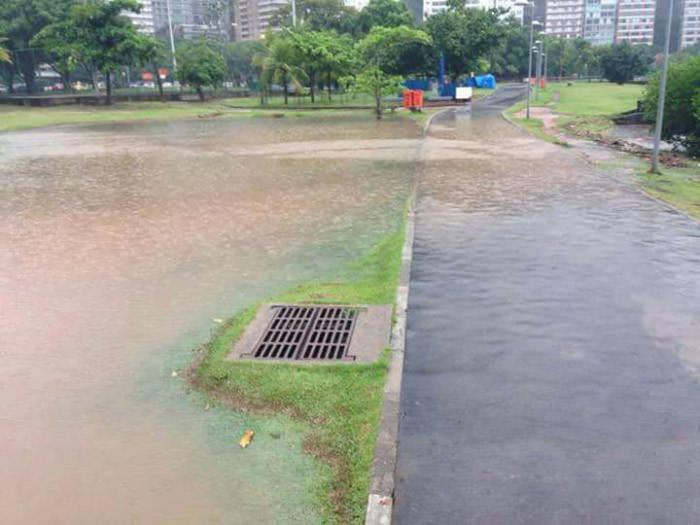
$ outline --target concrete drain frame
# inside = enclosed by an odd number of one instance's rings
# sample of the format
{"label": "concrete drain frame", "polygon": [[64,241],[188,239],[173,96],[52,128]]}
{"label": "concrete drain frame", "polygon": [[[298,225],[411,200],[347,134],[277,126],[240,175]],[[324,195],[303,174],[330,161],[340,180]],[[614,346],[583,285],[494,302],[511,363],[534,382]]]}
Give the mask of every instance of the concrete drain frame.
{"label": "concrete drain frame", "polygon": [[228,360],[244,360],[263,363],[317,364],[366,363],[376,361],[389,343],[391,326],[392,306],[304,304],[263,304],[259,309],[255,318],[243,335],[234,345]]}

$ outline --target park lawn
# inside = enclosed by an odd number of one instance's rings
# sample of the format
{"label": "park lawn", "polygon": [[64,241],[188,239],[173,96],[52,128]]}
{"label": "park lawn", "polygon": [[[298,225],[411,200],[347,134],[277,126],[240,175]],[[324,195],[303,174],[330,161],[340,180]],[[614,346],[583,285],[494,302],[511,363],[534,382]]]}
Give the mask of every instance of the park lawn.
{"label": "park lawn", "polygon": [[[565,83],[550,83],[547,89],[549,100],[545,103],[558,113],[580,117],[610,116],[636,109],[638,100],[643,96],[644,86],[635,84],[628,84],[620,85],[612,83],[594,82],[577,82],[569,86]],[[554,94],[558,92],[558,100]]]}
{"label": "park lawn", "polygon": [[0,131],[12,131],[56,125],[90,123],[122,122],[148,120],[167,120],[228,115],[232,116],[237,114],[228,108],[220,100],[202,103],[174,102],[138,102],[118,103],[108,106],[71,105],[48,107],[26,107],[6,105],[0,105]]}
{"label": "park lawn", "polygon": [[[26,107],[6,105],[0,105],[0,132],[24,130],[59,125],[148,121],[163,121],[194,118],[269,117],[292,116],[297,117],[334,115],[339,116],[352,111],[356,115],[358,110],[354,110],[349,107],[344,111],[341,102],[329,108],[320,104],[299,106],[278,104],[275,98],[275,104],[264,106],[255,105],[256,99],[236,98],[202,102],[136,102],[116,103],[111,106],[70,105],[49,107]],[[403,112],[387,113],[387,117],[404,117]],[[366,114],[372,116],[371,108],[367,105]],[[240,106],[241,101],[245,101],[247,108]],[[345,106],[352,105],[346,102]]]}
{"label": "park lawn", "polygon": [[[255,316],[260,304],[245,310],[229,320],[211,340],[200,349],[200,358],[195,362],[189,375],[191,383],[217,400],[234,408],[262,412],[282,412],[307,424],[309,429],[304,445],[307,452],[330,465],[332,472],[330,481],[321,480],[317,498],[327,521],[331,523],[363,523],[369,487],[370,472],[382,405],[384,385],[388,371],[390,351],[386,350],[378,362],[370,364],[336,365],[295,365],[225,360],[232,346]],[[312,282],[298,287],[265,302],[355,304],[394,304],[400,269],[404,234],[403,228],[384,239],[368,254],[351,265],[347,276],[332,282]]]}
{"label": "park lawn", "polygon": [[[539,90],[538,96],[531,99],[531,107],[546,107],[558,115],[556,122],[558,128],[575,135],[603,134],[613,126],[612,117],[637,108],[637,102],[643,95],[644,86],[633,84],[620,85],[611,83],[597,82],[559,83],[551,81],[544,90]],[[554,143],[565,144],[562,140],[547,133],[539,119],[533,118],[529,120],[516,115],[525,108],[525,102],[521,101],[507,109],[504,115],[540,138]]]}

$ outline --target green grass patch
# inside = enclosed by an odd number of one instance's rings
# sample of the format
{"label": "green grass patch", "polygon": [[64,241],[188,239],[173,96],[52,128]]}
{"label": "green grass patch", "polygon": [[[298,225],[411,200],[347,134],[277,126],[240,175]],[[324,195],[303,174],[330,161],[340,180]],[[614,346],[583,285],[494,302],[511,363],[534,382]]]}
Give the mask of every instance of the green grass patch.
{"label": "green grass patch", "polygon": [[[634,84],[619,85],[610,83],[591,83],[583,82],[570,84],[552,82],[544,89],[539,91],[537,99],[531,97],[531,107],[547,107],[553,112],[558,114],[557,127],[575,135],[587,136],[604,134],[613,127],[612,117],[621,113],[635,109],[638,101],[643,96],[643,86]],[[567,144],[546,132],[540,120],[535,118],[527,119],[515,117],[525,106],[525,102],[519,102],[504,112],[507,116],[541,139],[558,144]]]}
{"label": "green grass patch", "polygon": [[686,168],[671,168],[663,167],[660,174],[652,174],[645,170],[639,169],[638,174],[642,181],[644,189],[654,196],[669,203],[695,217],[700,219],[700,164],[694,162],[695,166]]}
{"label": "green grass patch", "polygon": [[24,107],[5,105],[0,105],[0,131],[11,131],[57,125],[88,123],[124,122],[148,120],[168,120],[188,118],[245,115],[241,112],[235,113],[218,101],[202,103],[172,102],[141,102],[119,103],[109,106],[72,105],[49,107]]}
{"label": "green grass patch", "polygon": [[587,82],[578,82],[569,86],[565,83],[550,83],[545,91],[548,96],[549,105],[558,113],[579,116],[607,116],[619,114],[636,108],[638,100],[642,97],[644,86],[635,84],[618,85],[613,83]]}
{"label": "green grass patch", "polygon": [[[309,432],[305,440],[305,451],[331,465],[332,475],[330,480],[321,480],[318,487],[318,500],[328,523],[363,523],[374,451],[390,354],[386,351],[378,362],[370,364],[346,365],[299,365],[230,361],[225,358],[256,314],[259,305],[247,309],[232,318],[202,349],[201,359],[194,366],[190,377],[195,386],[234,408],[265,412],[285,413],[309,425]],[[332,282],[313,282],[302,285],[269,300],[270,302],[357,304],[393,304],[399,278],[404,235],[403,228],[382,241],[367,255],[350,265],[345,277]]]}

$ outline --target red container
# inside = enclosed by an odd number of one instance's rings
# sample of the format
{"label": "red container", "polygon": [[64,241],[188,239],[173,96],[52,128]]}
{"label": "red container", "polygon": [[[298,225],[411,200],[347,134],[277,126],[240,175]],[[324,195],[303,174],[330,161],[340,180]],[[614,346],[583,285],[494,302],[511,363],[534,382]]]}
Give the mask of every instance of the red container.
{"label": "red container", "polygon": [[422,90],[414,90],[413,93],[413,108],[416,109],[422,109],[423,105],[423,96],[424,94]]}
{"label": "red container", "polygon": [[413,91],[411,90],[404,90],[403,93],[403,107],[407,109],[408,109],[412,108],[413,100]]}

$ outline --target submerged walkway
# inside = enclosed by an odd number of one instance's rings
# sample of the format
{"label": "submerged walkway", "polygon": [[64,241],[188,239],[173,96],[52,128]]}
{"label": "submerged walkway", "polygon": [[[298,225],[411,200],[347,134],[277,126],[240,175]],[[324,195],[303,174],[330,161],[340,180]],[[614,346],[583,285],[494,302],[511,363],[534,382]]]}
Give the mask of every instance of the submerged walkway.
{"label": "submerged walkway", "polygon": [[700,225],[637,192],[633,187],[593,169],[577,153],[530,138],[502,120],[497,113],[515,94],[505,89],[475,109],[474,116],[456,110],[436,117],[426,142],[427,160],[419,194],[403,391],[395,517],[399,524],[595,524],[698,523],[700,512]]}

